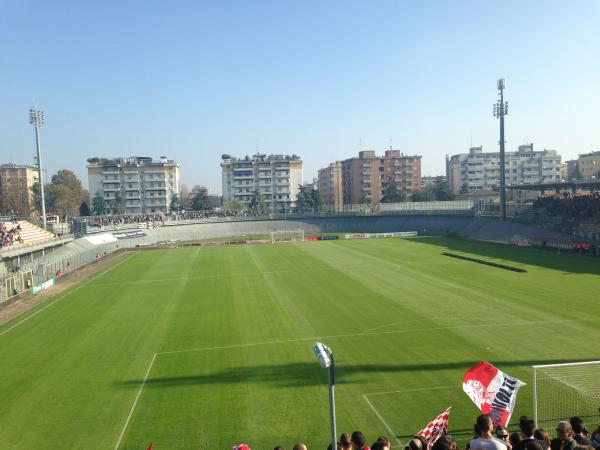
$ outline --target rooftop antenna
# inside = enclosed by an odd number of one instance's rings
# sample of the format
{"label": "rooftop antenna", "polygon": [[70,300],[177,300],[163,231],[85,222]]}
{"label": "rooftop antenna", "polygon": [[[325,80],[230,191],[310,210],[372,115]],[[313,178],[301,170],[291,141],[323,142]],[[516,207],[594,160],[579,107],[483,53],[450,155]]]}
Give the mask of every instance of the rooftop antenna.
{"label": "rooftop antenna", "polygon": [[389,139],[390,146],[389,147],[390,150],[393,150],[392,139]]}

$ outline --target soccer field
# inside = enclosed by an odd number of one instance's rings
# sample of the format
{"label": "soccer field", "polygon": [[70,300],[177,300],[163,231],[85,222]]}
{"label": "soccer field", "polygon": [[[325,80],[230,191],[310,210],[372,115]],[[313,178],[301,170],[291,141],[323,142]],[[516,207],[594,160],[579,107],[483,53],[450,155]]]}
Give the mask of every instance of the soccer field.
{"label": "soccer field", "polygon": [[[153,441],[155,450],[192,449],[227,449],[243,441],[256,450],[303,441],[312,449],[326,449],[329,438],[327,372],[319,367],[311,348],[316,339],[331,347],[337,358],[337,432],[362,430],[370,442],[385,434],[398,446],[449,405],[453,406],[449,429],[460,441],[467,439],[478,411],[462,391],[462,374],[481,359],[530,384],[532,364],[600,359],[600,269],[597,258],[442,238],[421,238],[315,242],[175,249],[131,253],[108,270],[0,327],[0,449],[144,449]],[[528,273],[517,273],[440,255],[444,250],[524,268]],[[531,384],[520,389],[515,416],[531,412]]]}

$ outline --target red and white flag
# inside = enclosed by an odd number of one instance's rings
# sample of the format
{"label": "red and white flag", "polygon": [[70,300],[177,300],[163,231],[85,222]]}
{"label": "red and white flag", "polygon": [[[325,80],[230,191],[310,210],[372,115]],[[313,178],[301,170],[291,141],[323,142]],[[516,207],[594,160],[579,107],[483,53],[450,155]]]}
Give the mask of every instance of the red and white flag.
{"label": "red and white flag", "polygon": [[448,407],[445,411],[440,414],[423,428],[417,434],[424,437],[427,441],[428,448],[430,448],[437,439],[442,436],[447,434],[448,430],[448,421],[451,407]]}
{"label": "red and white flag", "polygon": [[526,385],[522,381],[509,376],[492,365],[486,362],[481,362],[476,365],[465,373],[463,381],[463,390],[479,408],[483,414],[488,414],[495,425],[507,426],[513,411],[518,391],[521,386]]}

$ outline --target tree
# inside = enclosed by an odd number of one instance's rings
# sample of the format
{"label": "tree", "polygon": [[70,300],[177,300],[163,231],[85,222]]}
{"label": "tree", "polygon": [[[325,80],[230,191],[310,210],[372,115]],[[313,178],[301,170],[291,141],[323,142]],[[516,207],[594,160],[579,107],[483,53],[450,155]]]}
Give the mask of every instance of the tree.
{"label": "tree", "polygon": [[233,200],[229,202],[228,202],[226,206],[226,209],[230,211],[238,212],[244,209],[244,203],[237,200]]}
{"label": "tree", "polygon": [[319,210],[322,205],[322,200],[319,189],[312,189],[311,193],[310,191],[312,204],[315,210]]}
{"label": "tree", "polygon": [[214,209],[214,205],[213,200],[209,198],[207,188],[199,186],[195,186],[192,190],[191,199],[191,206],[192,210],[197,211],[210,210]]}
{"label": "tree", "polygon": [[313,193],[309,189],[307,186],[299,185],[299,191],[297,195],[296,202],[296,209],[298,210],[305,211],[314,209],[315,202],[315,198]]}
{"label": "tree", "polygon": [[109,203],[110,207],[110,213],[113,214],[124,214],[125,210],[125,206],[123,197],[122,197],[120,192],[117,191],[115,194],[115,199],[110,201]]}
{"label": "tree", "polygon": [[254,212],[262,212],[263,206],[263,200],[261,195],[258,189],[256,189],[253,194],[249,205],[249,209]]}
{"label": "tree", "polygon": [[185,183],[181,185],[179,192],[180,202],[182,209],[186,209],[190,208],[191,203],[189,187]]}
{"label": "tree", "polygon": [[90,209],[87,201],[83,201],[80,206],[79,209],[79,215],[82,216],[89,216],[90,214]]}
{"label": "tree", "polygon": [[394,203],[401,202],[405,201],[406,197],[405,193],[403,191],[399,190],[397,185],[394,180],[390,177],[385,187],[384,194],[381,199],[381,203]]}
{"label": "tree", "polygon": [[169,210],[173,212],[182,210],[181,209],[181,202],[180,198],[178,194],[173,194],[171,198],[169,209]]}
{"label": "tree", "polygon": [[106,203],[101,191],[97,191],[94,196],[92,200],[92,213],[95,215],[102,215],[106,214]]}
{"label": "tree", "polygon": [[460,194],[465,194],[469,192],[469,187],[467,182],[463,183],[460,190]]}
{"label": "tree", "polygon": [[450,189],[449,184],[441,177],[437,177],[436,182],[432,189],[433,197],[436,201],[447,201],[454,200],[454,195]]}
{"label": "tree", "polygon": [[81,182],[71,170],[62,169],[52,176],[51,182],[46,188],[49,209],[58,213],[65,217],[68,215],[75,215],[79,214],[79,207],[83,201],[87,200],[89,196],[87,192],[82,186]]}
{"label": "tree", "polygon": [[431,191],[431,189],[427,188],[422,190],[414,192],[411,197],[411,201],[416,202],[422,202],[429,201],[433,200],[433,195]]}

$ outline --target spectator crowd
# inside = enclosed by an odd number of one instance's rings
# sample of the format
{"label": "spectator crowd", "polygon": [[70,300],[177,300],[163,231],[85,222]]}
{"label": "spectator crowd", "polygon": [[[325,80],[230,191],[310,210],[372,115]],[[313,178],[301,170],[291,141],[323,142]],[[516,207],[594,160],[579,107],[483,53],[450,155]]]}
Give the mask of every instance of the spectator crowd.
{"label": "spectator crowd", "polygon": [[0,222],[0,241],[3,248],[6,247],[11,246],[17,243],[23,243],[23,240],[21,236],[21,227],[17,222],[15,225],[15,221],[11,221],[7,226],[7,222]]}
{"label": "spectator crowd", "polygon": [[573,195],[569,194],[562,197],[539,197],[533,205],[536,208],[545,208],[546,213],[551,216],[568,217],[578,219],[587,219],[600,218],[600,193],[595,192],[588,195]]}
{"label": "spectator crowd", "polygon": [[[555,430],[555,438],[551,439],[549,433],[542,428],[536,428],[534,420],[526,416],[519,417],[518,430],[511,433],[507,428],[500,426],[496,427],[488,415],[479,415],[473,427],[473,437],[466,445],[464,450],[600,450],[600,424],[591,434],[586,428],[582,419],[576,416],[572,417],[568,420],[559,420]],[[392,450],[392,445],[389,439],[383,436],[378,438],[369,446],[368,441],[364,434],[358,430],[351,434],[343,433],[337,443],[337,450]],[[432,443],[428,443],[425,437],[418,435],[413,436],[405,446],[403,450],[459,450],[457,442],[449,433],[440,437]],[[232,450],[251,450],[247,444],[234,445]],[[293,446],[293,450],[308,450],[307,444],[299,443]],[[285,446],[277,445],[273,450],[285,450]],[[326,450],[332,450],[331,443]]]}

